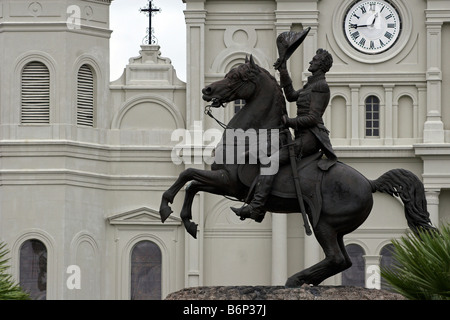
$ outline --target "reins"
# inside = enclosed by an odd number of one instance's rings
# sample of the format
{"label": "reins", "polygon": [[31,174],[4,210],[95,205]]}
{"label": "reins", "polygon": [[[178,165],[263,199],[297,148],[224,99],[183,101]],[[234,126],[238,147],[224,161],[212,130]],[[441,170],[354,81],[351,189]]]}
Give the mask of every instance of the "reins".
{"label": "reins", "polygon": [[[212,113],[212,104],[205,106],[205,108],[204,113],[213,119],[224,129],[234,129],[216,118]],[[213,99],[213,103],[217,101],[218,103],[219,101],[219,107],[221,107],[225,108],[226,107],[226,103],[225,105],[217,99]]]}
{"label": "reins", "polygon": [[[224,123],[215,117],[212,113],[213,104],[216,102],[220,104],[216,107],[215,105],[214,108],[222,107],[224,108],[226,107],[228,103],[225,103],[225,104],[221,102],[217,99],[213,99],[213,103],[205,106],[205,108],[204,113],[213,119],[224,129],[240,129],[238,128],[234,128]],[[279,129],[285,129],[285,126],[283,125],[278,126],[280,127],[270,128],[266,130]]]}

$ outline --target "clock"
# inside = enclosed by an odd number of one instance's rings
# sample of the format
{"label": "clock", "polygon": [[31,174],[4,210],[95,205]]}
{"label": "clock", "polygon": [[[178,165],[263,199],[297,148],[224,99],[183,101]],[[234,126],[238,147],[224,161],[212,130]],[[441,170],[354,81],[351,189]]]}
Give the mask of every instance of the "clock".
{"label": "clock", "polygon": [[355,3],[349,8],[345,16],[344,27],[344,32],[348,41],[354,49],[365,54],[379,54],[391,48],[399,37],[402,29],[402,23],[400,15],[396,9],[390,2],[381,0],[377,1],[371,1],[363,0]]}

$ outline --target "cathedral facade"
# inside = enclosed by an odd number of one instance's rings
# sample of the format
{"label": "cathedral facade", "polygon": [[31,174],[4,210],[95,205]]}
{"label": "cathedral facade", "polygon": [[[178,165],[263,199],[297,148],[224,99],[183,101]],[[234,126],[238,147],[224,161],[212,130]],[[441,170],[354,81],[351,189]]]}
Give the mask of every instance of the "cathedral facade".
{"label": "cathedral facade", "polygon": [[[161,197],[182,171],[189,168],[211,169],[202,156],[208,142],[203,133],[211,129],[221,130],[217,123],[205,115],[201,90],[206,85],[222,78],[251,54],[257,64],[279,78],[272,65],[278,57],[275,39],[279,33],[311,28],[304,42],[290,58],[288,65],[295,89],[299,89],[307,82],[309,62],[319,47],[332,53],[334,63],[327,76],[331,97],[324,120],[339,160],[348,164],[370,179],[376,179],[390,169],[403,168],[414,172],[424,183],[429,212],[434,226],[450,222],[450,63],[444,56],[450,49],[450,2],[435,0],[260,0],[256,1],[218,0],[184,0],[187,32],[187,83],[179,80],[169,58],[162,57],[157,45],[141,45],[138,56],[131,58],[120,79],[109,81],[109,12],[112,0],[0,0],[0,215],[0,239],[10,250],[12,276],[37,299],[160,299],[184,287],[226,285],[281,285],[291,275],[322,260],[325,256],[314,237],[305,235],[300,214],[268,214],[262,223],[239,220],[229,208],[238,204],[230,199],[206,193],[197,193],[193,203],[193,220],[199,224],[196,240],[186,233],[179,215],[185,190],[174,199],[172,216],[162,223],[158,212]],[[323,284],[383,287],[378,270],[391,262],[390,241],[409,232],[401,201],[382,194],[374,194],[374,209],[361,227],[345,237],[345,243],[354,262],[352,269],[327,279]],[[237,101],[213,112],[225,124],[241,108],[242,101]],[[181,145],[188,156],[180,162],[174,161],[174,150]],[[295,116],[296,103],[288,105],[289,115]],[[183,139],[173,132],[187,132]]]}

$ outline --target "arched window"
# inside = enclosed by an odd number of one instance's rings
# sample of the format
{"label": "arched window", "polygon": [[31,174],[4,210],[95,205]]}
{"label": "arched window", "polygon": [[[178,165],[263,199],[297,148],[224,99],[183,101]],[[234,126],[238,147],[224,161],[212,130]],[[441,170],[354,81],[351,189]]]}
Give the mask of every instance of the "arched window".
{"label": "arched window", "polygon": [[21,124],[50,124],[50,75],[49,70],[46,65],[38,61],[34,61],[25,65],[22,71],[21,78]]}
{"label": "arched window", "polygon": [[348,269],[342,272],[342,285],[351,286],[365,287],[365,262],[363,256],[365,253],[361,246],[354,244],[350,244],[346,246],[346,250],[352,262],[352,266]]}
{"label": "arched window", "polygon": [[365,103],[365,117],[366,123],[365,127],[366,137],[380,137],[380,101],[377,97],[372,95],[366,98]]}
{"label": "arched window", "polygon": [[[381,258],[380,265],[381,269],[389,269],[389,268],[397,263],[395,257],[394,258],[395,249],[394,245],[390,244],[384,246],[380,252]],[[390,286],[387,282],[382,276],[381,279],[381,289],[388,290],[392,290]]]}
{"label": "arched window", "polygon": [[20,273],[20,285],[25,291],[29,293],[31,298],[35,300],[46,300],[47,278],[47,250],[44,244],[40,240],[32,239],[24,242],[20,249],[20,263],[19,267]]}
{"label": "arched window", "polygon": [[95,90],[94,85],[94,74],[91,67],[87,64],[83,64],[80,68],[78,72],[77,81],[77,125],[82,126],[94,127],[94,107],[95,101],[94,94]]}
{"label": "arched window", "polygon": [[158,300],[162,299],[161,284],[161,276],[162,256],[160,248],[153,242],[149,241],[141,241],[134,246],[131,256],[131,300]]}

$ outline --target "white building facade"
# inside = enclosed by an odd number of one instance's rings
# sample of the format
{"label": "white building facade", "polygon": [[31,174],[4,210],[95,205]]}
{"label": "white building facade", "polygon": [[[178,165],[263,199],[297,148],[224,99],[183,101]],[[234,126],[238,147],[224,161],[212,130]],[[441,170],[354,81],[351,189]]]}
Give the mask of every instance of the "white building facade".
{"label": "white building facade", "polygon": [[[0,0],[0,233],[0,239],[10,247],[13,276],[38,299],[160,299],[172,292],[190,286],[283,284],[287,277],[323,259],[323,252],[313,237],[305,236],[300,215],[269,214],[262,223],[239,220],[229,208],[237,204],[225,198],[204,193],[197,194],[193,206],[193,220],[200,225],[196,240],[186,233],[179,217],[184,192],[180,192],[173,204],[174,213],[163,225],[158,212],[161,196],[184,169],[192,167],[208,169],[207,163],[173,163],[172,150],[179,142],[171,137],[177,128],[198,132],[220,127],[205,115],[201,89],[207,84],[220,79],[251,53],[257,63],[278,77],[272,65],[278,59],[275,40],[278,33],[311,27],[308,37],[288,62],[295,89],[301,88],[306,81],[308,64],[318,47],[333,54],[334,64],[327,76],[331,91],[331,100],[324,119],[331,132],[331,141],[340,160],[354,167],[371,180],[391,169],[400,168],[411,170],[423,180],[432,221],[437,226],[450,222],[450,66],[445,55],[450,49],[450,2],[435,0],[344,1],[330,0],[258,0],[252,1],[184,0],[187,31],[187,82],[179,81],[169,58],[161,57],[158,45],[142,45],[137,57],[131,58],[121,78],[109,82],[109,20],[110,0]],[[356,284],[372,287],[373,270],[386,262],[386,249],[392,238],[399,238],[408,231],[401,202],[386,195],[374,194],[374,208],[367,221],[344,240],[355,257],[356,270],[329,278],[324,284]],[[371,55],[354,45],[346,36],[345,22],[353,6],[364,2],[370,10],[371,3],[381,9],[387,2],[396,15],[396,39],[388,49]],[[231,105],[214,113],[221,121],[227,122],[236,110]],[[193,154],[204,147],[200,144],[192,146]],[[291,116],[297,111],[294,103],[288,108]],[[389,35],[376,41],[388,43]]]}

